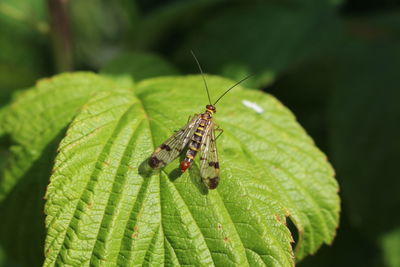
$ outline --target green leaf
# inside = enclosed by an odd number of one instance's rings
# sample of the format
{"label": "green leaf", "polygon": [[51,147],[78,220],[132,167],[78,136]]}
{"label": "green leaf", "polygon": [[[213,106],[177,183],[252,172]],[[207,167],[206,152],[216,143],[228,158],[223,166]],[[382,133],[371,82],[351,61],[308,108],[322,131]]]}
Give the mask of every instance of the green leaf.
{"label": "green leaf", "polygon": [[264,86],[270,84],[277,75],[320,53],[333,42],[337,30],[338,24],[331,6],[321,1],[312,5],[288,3],[249,3],[232,5],[208,19],[204,25],[198,26],[191,31],[191,36],[177,49],[176,60],[187,67],[193,66],[186,52],[193,48],[206,70],[211,73],[218,73],[236,80],[242,79],[243,71],[256,75],[252,82],[257,86]]}
{"label": "green leaf", "polygon": [[46,23],[46,4],[41,1],[35,1],[13,0],[3,0],[0,6],[0,13],[3,19],[19,24],[17,27],[23,28],[31,30],[34,29],[38,31],[45,31],[48,26]]}
{"label": "green leaf", "polygon": [[[141,8],[145,10],[141,20],[139,21],[133,36],[134,40],[132,43],[135,48],[146,49],[152,49],[156,48],[165,49],[165,41],[178,35],[180,37],[196,31],[198,27],[220,15],[224,16],[226,10],[236,9],[237,13],[235,20],[242,20],[241,13],[243,6],[248,7],[258,5],[261,1],[254,0],[250,1],[246,0],[237,1],[217,0],[196,0],[188,1],[171,0],[167,1],[150,1],[140,3]],[[299,7],[309,9],[319,8],[322,5],[330,8],[338,5],[342,0],[286,0],[284,6],[291,6],[298,10]],[[228,37],[238,32],[233,31],[231,32],[220,32],[221,36]],[[251,28],[247,28],[246,35],[257,29]],[[188,48],[191,49],[202,49],[201,45]],[[262,23],[269,18],[263,17],[258,20]],[[221,25],[214,24],[212,27],[221,28]],[[223,42],[218,44],[223,46],[227,42]],[[235,21],[227,21],[231,24]],[[228,40],[221,37],[222,40]],[[277,1],[268,1],[271,2],[279,2]],[[212,42],[214,40],[207,40]]]}
{"label": "green leaf", "polygon": [[123,48],[123,42],[130,38],[132,29],[137,24],[137,13],[135,1],[126,0],[109,2],[100,0],[92,0],[88,1],[68,1],[68,13],[71,24],[71,30],[74,37],[74,50],[76,65],[79,66],[95,68],[97,69],[114,56]]}
{"label": "green leaf", "polygon": [[0,106],[5,104],[10,98],[13,90],[33,85],[36,80],[48,72],[47,60],[49,57],[48,47],[45,46],[46,36],[49,30],[45,15],[45,5],[43,1],[5,0],[0,2],[0,78]]}
{"label": "green leaf", "polygon": [[64,133],[67,126],[81,107],[94,92],[105,90],[111,90],[119,85],[109,80],[90,73],[77,73],[60,75],[53,78],[40,80],[36,87],[19,94],[12,104],[4,110],[2,126],[5,135],[6,133],[13,144],[8,153],[5,171],[1,172],[0,187],[0,213],[2,218],[0,222],[0,241],[4,248],[13,259],[29,266],[38,266],[43,262],[44,228],[43,199],[45,188],[48,182],[54,160],[56,149]]}
{"label": "green leaf", "polygon": [[106,64],[101,70],[101,74],[113,76],[122,76],[127,75],[131,77],[135,81],[139,81],[148,78],[159,76],[173,75],[178,74],[178,71],[169,63],[162,58],[156,55],[148,53],[140,52],[125,52],[127,53],[122,53]]}
{"label": "green leaf", "polygon": [[400,107],[397,101],[400,97],[400,92],[398,88],[398,69],[400,69],[400,40],[395,32],[400,24],[400,18],[397,13],[397,25],[393,16],[389,16],[386,23],[384,17],[376,18],[372,20],[354,19],[349,24],[351,38],[344,49],[340,47],[340,53],[337,57],[338,63],[338,75],[335,80],[335,90],[331,98],[331,104],[329,108],[329,114],[331,134],[330,142],[332,159],[338,172],[342,187],[342,191],[352,224],[368,237],[375,239],[387,231],[400,226],[400,214],[392,211],[399,209],[400,201],[398,190],[400,183],[398,176],[398,152],[400,148],[400,124]]}
{"label": "green leaf", "polygon": [[6,254],[2,247],[0,247],[0,266],[5,267],[17,267],[20,265],[17,265],[12,262],[8,259]]}
{"label": "green leaf", "polygon": [[[381,256],[380,248],[371,240],[365,237],[364,233],[358,231],[351,226],[348,220],[345,208],[341,213],[340,224],[340,228],[338,229],[337,236],[332,245],[322,247],[314,257],[308,257],[306,258],[296,266],[301,267],[319,267],[323,266],[326,267],[349,266],[369,266],[373,267],[386,266],[379,259]],[[357,243],[357,247],[353,245]]]}
{"label": "green leaf", "polygon": [[[193,1],[169,1],[166,5],[165,2],[157,8],[151,7],[152,11],[141,19],[138,24],[133,37],[134,41],[132,43],[135,48],[144,49],[148,49],[153,48],[161,44],[164,45],[165,40],[178,28],[180,29],[185,28],[188,32],[193,24],[205,19],[211,10],[227,0],[195,0]],[[153,3],[145,3],[150,5]]]}
{"label": "green leaf", "polygon": [[[46,196],[47,200],[45,208],[47,233],[45,246],[46,256],[45,266],[70,264],[75,265],[159,265],[274,266],[293,266],[294,260],[291,245],[292,237],[286,225],[287,215],[300,231],[295,254],[298,259],[316,251],[321,245],[332,241],[338,223],[339,209],[338,187],[332,169],[324,156],[296,122],[294,116],[273,97],[257,91],[237,88],[220,102],[216,119],[225,132],[218,140],[221,171],[221,183],[217,189],[208,191],[201,182],[197,163],[183,175],[176,174],[177,160],[158,172],[149,172],[146,162],[152,151],[185,122],[188,115],[202,111],[207,103],[201,76],[155,78],[143,81],[131,89],[99,92],[84,105],[79,114],[73,121],[61,143]],[[209,82],[213,99],[232,84],[232,81],[210,76]],[[243,100],[253,101],[266,110],[260,114],[242,104]]]}
{"label": "green leaf", "polygon": [[381,239],[381,244],[384,256],[384,260],[386,264],[386,266],[391,267],[399,267],[400,265],[400,256],[399,252],[400,246],[400,228],[398,228],[384,235]]}

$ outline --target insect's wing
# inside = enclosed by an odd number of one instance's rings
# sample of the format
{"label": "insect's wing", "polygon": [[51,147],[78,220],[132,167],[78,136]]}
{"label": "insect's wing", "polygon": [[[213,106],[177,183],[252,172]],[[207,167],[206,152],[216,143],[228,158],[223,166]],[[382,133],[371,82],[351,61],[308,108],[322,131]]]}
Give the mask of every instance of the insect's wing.
{"label": "insect's wing", "polygon": [[177,158],[189,141],[194,132],[198,126],[200,122],[201,118],[199,115],[195,115],[186,125],[174,134],[156,149],[151,156],[148,163],[151,168],[155,169],[163,167],[168,164],[172,161]]}
{"label": "insect's wing", "polygon": [[219,180],[219,166],[217,150],[215,136],[214,123],[210,120],[210,124],[207,128],[204,134],[205,138],[203,138],[201,146],[200,167],[200,174],[203,181],[209,189],[214,189],[218,186]]}

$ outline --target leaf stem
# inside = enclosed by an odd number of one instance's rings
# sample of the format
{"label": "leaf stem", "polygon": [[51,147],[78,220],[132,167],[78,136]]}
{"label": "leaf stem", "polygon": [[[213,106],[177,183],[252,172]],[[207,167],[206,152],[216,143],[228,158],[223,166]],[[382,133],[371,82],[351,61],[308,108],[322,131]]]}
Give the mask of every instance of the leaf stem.
{"label": "leaf stem", "polygon": [[70,28],[69,19],[67,13],[67,4],[68,0],[47,0],[51,26],[51,30],[53,42],[53,50],[57,71],[60,72],[69,71],[73,69],[72,44],[72,38]]}

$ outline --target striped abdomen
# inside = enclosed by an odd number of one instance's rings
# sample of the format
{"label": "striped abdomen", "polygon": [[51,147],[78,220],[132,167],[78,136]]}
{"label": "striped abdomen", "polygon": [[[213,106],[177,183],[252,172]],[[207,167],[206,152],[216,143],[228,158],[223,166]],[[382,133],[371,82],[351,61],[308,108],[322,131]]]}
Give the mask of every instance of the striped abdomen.
{"label": "striped abdomen", "polygon": [[182,172],[185,172],[187,168],[189,168],[198,151],[200,150],[201,142],[203,138],[205,128],[208,123],[208,121],[206,120],[202,120],[193,135],[189,143],[188,148],[185,159],[181,162],[180,168]]}

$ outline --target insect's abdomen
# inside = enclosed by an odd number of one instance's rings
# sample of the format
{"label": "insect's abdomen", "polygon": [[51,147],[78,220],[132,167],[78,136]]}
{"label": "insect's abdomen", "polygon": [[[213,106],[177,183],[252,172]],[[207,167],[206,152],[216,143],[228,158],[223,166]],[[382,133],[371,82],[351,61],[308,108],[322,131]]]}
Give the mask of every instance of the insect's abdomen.
{"label": "insect's abdomen", "polygon": [[199,126],[194,133],[189,143],[188,148],[185,159],[181,163],[180,168],[182,172],[185,172],[187,168],[189,168],[198,151],[199,151],[204,134],[204,128],[207,122],[205,121],[201,122]]}

